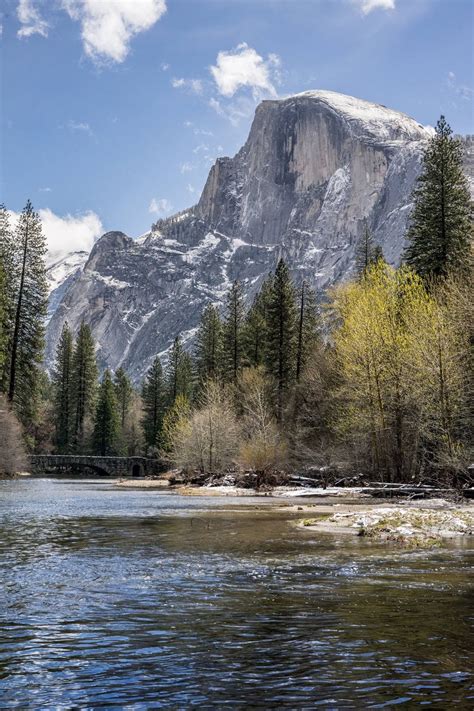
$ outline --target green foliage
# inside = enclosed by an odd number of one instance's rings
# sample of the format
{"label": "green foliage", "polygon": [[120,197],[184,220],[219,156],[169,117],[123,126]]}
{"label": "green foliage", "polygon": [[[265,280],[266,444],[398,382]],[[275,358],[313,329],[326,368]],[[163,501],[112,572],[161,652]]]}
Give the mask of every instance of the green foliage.
{"label": "green foliage", "polygon": [[284,401],[284,395],[294,381],[296,376],[297,328],[297,313],[295,301],[295,291],[286,263],[281,259],[278,264],[269,294],[266,323],[266,337],[265,362],[267,371],[277,384],[277,418],[280,424],[282,420]]}
{"label": "green foliage", "polygon": [[235,383],[242,367],[244,346],[243,341],[244,307],[244,301],[241,283],[235,280],[227,295],[226,306],[223,330],[223,367],[225,379]]}
{"label": "green foliage", "polygon": [[3,373],[8,357],[8,324],[7,313],[8,303],[7,280],[1,254],[0,255],[0,373]]}
{"label": "green foliage", "polygon": [[57,348],[56,357],[53,373],[54,405],[55,445],[58,453],[69,453],[72,442],[72,427],[73,423],[72,400],[73,351],[73,341],[71,332],[67,323],[65,322]]}
{"label": "green foliage", "polygon": [[120,422],[114,384],[109,370],[106,370],[99,388],[98,397],[94,420],[93,441],[94,453],[103,456],[110,456],[119,454],[120,446]]}
{"label": "green foliage", "polygon": [[472,205],[467,180],[463,170],[463,155],[461,142],[454,138],[450,127],[442,115],[436,126],[436,134],[431,140],[424,154],[423,168],[413,195],[415,204],[407,237],[408,243],[405,253],[405,261],[425,280],[438,277],[445,277],[450,273],[462,273],[469,269],[471,257],[472,225]]}
{"label": "green foliage", "polygon": [[197,372],[202,383],[208,379],[215,379],[220,377],[222,372],[223,331],[218,309],[210,303],[204,310],[197,336],[195,353]]}
{"label": "green foliage", "polygon": [[271,274],[264,282],[261,289],[256,295],[252,305],[245,317],[242,336],[244,353],[245,366],[258,367],[264,363],[265,349],[266,326],[268,310],[268,304],[272,288],[273,278]]}
{"label": "green foliage", "polygon": [[311,353],[314,349],[318,340],[318,330],[319,326],[316,302],[316,298],[313,290],[303,281],[300,288],[299,303],[298,326],[296,357],[296,380],[299,381],[303,373]]}
{"label": "green foliage", "polygon": [[72,430],[73,434],[73,450],[77,452],[83,451],[86,445],[86,430],[87,420],[93,415],[96,393],[97,369],[95,353],[95,346],[89,326],[82,321],[77,337],[72,360],[72,394],[73,416]]}
{"label": "green foliage", "polygon": [[18,268],[19,264],[18,251],[15,247],[15,240],[12,232],[6,207],[2,204],[0,208],[0,267],[1,273],[0,298],[1,302],[0,329],[0,391],[7,394],[10,374],[10,361],[13,331],[15,316],[15,299],[18,282]]}
{"label": "green foliage", "polygon": [[356,246],[355,257],[355,263],[356,273],[360,279],[362,278],[369,266],[375,263],[380,259],[383,259],[383,252],[381,247],[375,243],[373,237],[368,228],[366,223],[364,231]]}
{"label": "green foliage", "polygon": [[143,415],[142,424],[146,450],[152,450],[159,446],[161,432],[165,408],[166,398],[166,391],[160,358],[156,356],[145,378],[142,388]]}
{"label": "green foliage", "polygon": [[14,295],[14,316],[9,357],[8,390],[9,399],[22,424],[26,427],[34,421],[37,404],[39,368],[42,359],[44,330],[44,319],[47,303],[47,287],[45,261],[46,245],[39,216],[28,201],[19,218],[15,233],[11,287]]}
{"label": "green foliage", "polygon": [[354,444],[354,453],[380,477],[395,481],[406,480],[425,465],[432,470],[449,461],[451,466],[461,461],[460,448],[466,397],[468,340],[464,325],[453,318],[454,309],[446,307],[427,292],[420,277],[406,266],[395,270],[380,262],[369,268],[363,281],[342,286],[336,290],[335,305],[340,317],[340,326],[334,335],[337,359],[342,382],[336,395],[341,404],[338,414],[338,428],[341,438]]}
{"label": "green foliage", "polygon": [[191,407],[189,399],[183,394],[178,394],[171,407],[166,413],[163,420],[161,439],[161,449],[166,454],[170,454],[173,449],[173,445],[175,438],[176,432],[183,422],[188,420],[191,413]]}
{"label": "green foliage", "polygon": [[120,367],[115,373],[114,382],[115,393],[117,401],[119,414],[120,424],[122,430],[126,427],[127,415],[131,404],[133,392],[133,387],[129,378],[124,369]]}
{"label": "green foliage", "polygon": [[172,406],[178,396],[182,395],[191,400],[193,389],[193,364],[190,355],[184,351],[179,335],[174,340],[166,370],[166,391],[168,404]]}

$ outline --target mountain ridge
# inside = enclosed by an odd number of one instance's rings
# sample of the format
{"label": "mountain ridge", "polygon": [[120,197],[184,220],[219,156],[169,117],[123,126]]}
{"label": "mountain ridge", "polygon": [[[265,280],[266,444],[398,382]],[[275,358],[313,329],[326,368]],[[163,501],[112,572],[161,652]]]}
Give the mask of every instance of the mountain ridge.
{"label": "mountain ridge", "polygon": [[138,242],[118,231],[105,233],[95,244],[84,267],[65,290],[50,321],[47,334],[47,362],[51,362],[63,323],[68,320],[74,332],[83,318],[91,324],[101,366],[125,367],[138,382],[157,354],[165,354],[178,332],[189,345],[195,334],[203,306],[210,302],[220,305],[234,278],[242,281],[249,301],[282,255],[286,259],[296,279],[306,279],[320,291],[352,273],[356,243],[367,224],[391,264],[398,264],[411,206],[411,192],[420,169],[423,150],[431,132],[406,115],[376,104],[328,91],[315,91],[264,101],[257,107],[247,140],[234,157],[218,158],[210,171],[199,201],[192,207],[157,223]]}

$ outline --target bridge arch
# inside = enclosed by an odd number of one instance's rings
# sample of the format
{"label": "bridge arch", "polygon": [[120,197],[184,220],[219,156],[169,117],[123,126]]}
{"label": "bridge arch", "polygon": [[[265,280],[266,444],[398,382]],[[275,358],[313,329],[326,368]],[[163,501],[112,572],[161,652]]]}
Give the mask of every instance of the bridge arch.
{"label": "bridge arch", "polygon": [[30,455],[29,459],[32,473],[41,474],[48,474],[52,472],[74,472],[78,473],[86,471],[94,472],[96,475],[108,477],[128,477],[138,478],[150,474],[155,474],[164,470],[164,464],[160,461],[137,456],[126,457],[80,455]]}
{"label": "bridge arch", "polygon": [[133,462],[130,469],[130,476],[134,478],[144,477],[144,471],[143,464],[138,462]]}

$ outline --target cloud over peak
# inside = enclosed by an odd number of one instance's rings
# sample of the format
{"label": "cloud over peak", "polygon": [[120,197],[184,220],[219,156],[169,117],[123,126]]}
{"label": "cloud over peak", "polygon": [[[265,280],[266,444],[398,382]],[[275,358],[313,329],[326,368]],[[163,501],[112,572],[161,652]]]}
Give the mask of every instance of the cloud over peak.
{"label": "cloud over peak", "polygon": [[149,212],[158,216],[163,216],[169,214],[173,210],[173,206],[167,198],[163,198],[159,199],[153,198],[149,205]]}
{"label": "cloud over peak", "polygon": [[266,60],[244,42],[229,51],[220,51],[217,56],[216,64],[210,67],[210,71],[220,94],[228,98],[232,97],[240,88],[249,87],[257,98],[262,94],[277,95],[274,83],[273,73],[280,65],[279,57],[275,54],[269,54]]}

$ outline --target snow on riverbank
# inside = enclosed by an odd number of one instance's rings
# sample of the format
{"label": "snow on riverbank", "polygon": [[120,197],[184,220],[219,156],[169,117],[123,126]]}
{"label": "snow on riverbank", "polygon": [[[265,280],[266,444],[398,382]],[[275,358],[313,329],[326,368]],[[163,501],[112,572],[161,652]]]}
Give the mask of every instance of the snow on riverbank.
{"label": "snow on riverbank", "polygon": [[379,506],[357,511],[351,510],[334,512],[329,517],[320,519],[308,519],[301,521],[300,525],[306,528],[334,533],[349,533],[366,536],[380,540],[389,540],[419,545],[433,544],[444,539],[474,534],[474,508],[473,504],[457,506],[452,505],[445,501],[433,500],[431,506],[428,500],[424,506]]}

